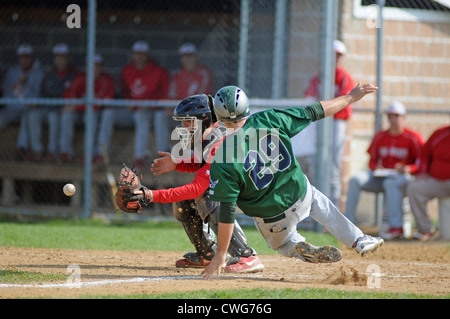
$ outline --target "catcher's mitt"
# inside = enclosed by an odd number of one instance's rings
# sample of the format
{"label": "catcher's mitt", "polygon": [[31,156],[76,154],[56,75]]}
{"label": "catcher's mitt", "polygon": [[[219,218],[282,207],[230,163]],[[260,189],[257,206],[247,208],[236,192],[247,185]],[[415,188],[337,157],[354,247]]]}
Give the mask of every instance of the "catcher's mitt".
{"label": "catcher's mitt", "polygon": [[[124,165],[124,168],[121,169],[119,182],[118,185],[118,189],[115,195],[116,202],[119,208],[123,211],[129,213],[140,213],[143,206],[147,206],[152,200],[153,198],[151,190],[141,185],[141,177],[138,177],[135,170],[131,169]],[[142,191],[137,194],[134,193],[137,191]]]}

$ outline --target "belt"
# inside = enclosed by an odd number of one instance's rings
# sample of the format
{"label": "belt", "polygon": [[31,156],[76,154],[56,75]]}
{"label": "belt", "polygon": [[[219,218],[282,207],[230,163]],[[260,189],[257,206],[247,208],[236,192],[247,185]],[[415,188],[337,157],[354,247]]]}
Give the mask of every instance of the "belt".
{"label": "belt", "polygon": [[[265,224],[272,223],[276,222],[285,218],[286,218],[286,216],[284,212],[282,213],[277,215],[273,217],[265,218],[263,218],[263,220]],[[306,191],[299,200],[302,201],[304,200],[306,196]],[[292,207],[287,210],[293,210],[291,211],[295,212],[297,208],[296,207],[292,208]],[[295,204],[294,202],[294,204],[293,207]]]}
{"label": "belt", "polygon": [[276,222],[282,219],[286,218],[286,216],[284,212],[280,214],[270,218],[265,218],[263,219],[264,223],[271,223]]}

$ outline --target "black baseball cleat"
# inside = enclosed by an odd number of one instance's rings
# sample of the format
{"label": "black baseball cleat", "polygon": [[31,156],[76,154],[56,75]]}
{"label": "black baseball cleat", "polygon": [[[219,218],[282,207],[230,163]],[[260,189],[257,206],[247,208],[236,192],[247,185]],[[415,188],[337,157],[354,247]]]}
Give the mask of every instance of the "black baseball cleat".
{"label": "black baseball cleat", "polygon": [[317,263],[332,263],[337,262],[341,260],[343,256],[342,252],[337,248],[332,246],[328,246],[318,247],[312,245],[307,242],[300,242],[296,244],[296,249],[300,256],[304,258],[306,262]]}

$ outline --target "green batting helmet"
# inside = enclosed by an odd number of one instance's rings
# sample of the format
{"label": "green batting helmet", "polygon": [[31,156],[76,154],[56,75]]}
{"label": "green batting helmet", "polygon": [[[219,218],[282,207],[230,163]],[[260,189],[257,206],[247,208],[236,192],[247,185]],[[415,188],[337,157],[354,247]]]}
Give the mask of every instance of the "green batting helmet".
{"label": "green batting helmet", "polygon": [[239,88],[235,86],[227,86],[220,89],[215,96],[214,101],[214,107],[216,116],[219,121],[228,122],[235,122],[242,119],[246,118],[250,115],[249,104],[249,100],[247,96],[244,91]]}

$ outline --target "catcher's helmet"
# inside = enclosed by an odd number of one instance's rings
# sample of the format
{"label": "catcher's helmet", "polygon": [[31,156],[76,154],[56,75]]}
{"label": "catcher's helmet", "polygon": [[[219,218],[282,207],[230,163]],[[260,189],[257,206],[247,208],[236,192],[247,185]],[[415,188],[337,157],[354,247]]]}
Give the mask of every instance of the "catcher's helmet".
{"label": "catcher's helmet", "polygon": [[246,118],[250,115],[249,102],[248,98],[244,91],[239,88],[235,86],[227,86],[220,89],[215,96],[214,101],[215,109],[215,113],[218,120],[225,122],[235,122],[242,119]]}
{"label": "catcher's helmet", "polygon": [[199,129],[198,120],[201,121],[202,134],[212,123],[217,121],[214,112],[213,99],[210,95],[200,94],[188,97],[179,103],[179,104],[174,111],[173,118],[176,121],[191,121],[192,126],[181,125],[176,127],[177,132],[181,136],[181,140],[183,147],[190,144],[193,134]]}

